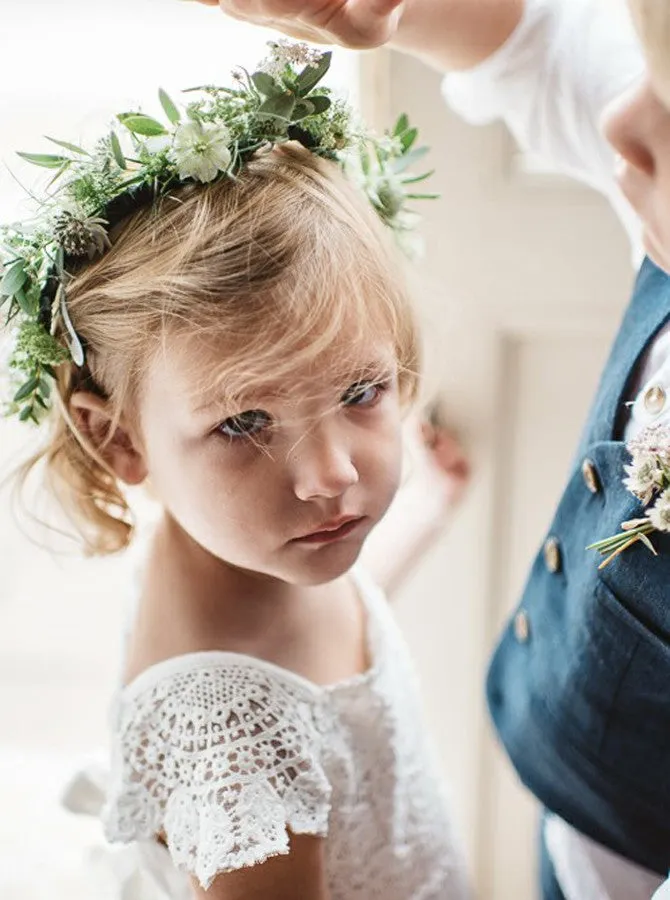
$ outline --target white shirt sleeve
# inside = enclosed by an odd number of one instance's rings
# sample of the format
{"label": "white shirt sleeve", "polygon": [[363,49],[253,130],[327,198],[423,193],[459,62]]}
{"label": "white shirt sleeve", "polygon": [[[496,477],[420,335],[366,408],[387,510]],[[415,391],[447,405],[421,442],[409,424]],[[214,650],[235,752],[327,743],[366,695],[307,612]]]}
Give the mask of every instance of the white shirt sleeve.
{"label": "white shirt sleeve", "polygon": [[652,900],[670,900],[670,880],[669,878],[653,896]]}
{"label": "white shirt sleeve", "polygon": [[525,13],[515,31],[502,47],[480,65],[467,71],[448,74],[443,83],[443,94],[452,108],[471,124],[483,124],[502,118],[523,148],[541,156],[550,167],[586,181],[609,196],[617,192],[613,173],[614,154],[602,134],[599,125],[602,113],[608,103],[626,90],[644,71],[642,57],[632,24],[622,0],[526,0]]}

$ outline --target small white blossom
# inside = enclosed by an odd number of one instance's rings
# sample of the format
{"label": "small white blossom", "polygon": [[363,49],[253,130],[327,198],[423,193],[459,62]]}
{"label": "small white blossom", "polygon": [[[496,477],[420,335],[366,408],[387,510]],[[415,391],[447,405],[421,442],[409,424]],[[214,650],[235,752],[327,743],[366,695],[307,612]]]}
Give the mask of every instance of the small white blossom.
{"label": "small white blossom", "polygon": [[629,452],[634,455],[638,452],[655,455],[665,466],[670,466],[670,425],[655,424],[645,429],[634,439],[627,446]]}
{"label": "small white blossom", "polygon": [[301,68],[306,66],[316,68],[324,55],[322,51],[312,47],[302,42],[296,42],[286,39],[268,42],[271,51],[269,56],[261,62],[258,69],[276,78],[282,75],[286,66]]}
{"label": "small white blossom", "polygon": [[381,151],[393,156],[400,156],[403,151],[402,143],[399,137],[395,137],[387,134],[378,139],[378,144]]}
{"label": "small white blossom", "polygon": [[624,479],[624,486],[646,505],[650,502],[656,492],[664,486],[664,473],[657,456],[649,452],[641,450],[634,452],[632,464],[625,466],[626,477]]}
{"label": "small white blossom", "polygon": [[228,169],[231,161],[231,155],[228,145],[230,138],[230,131],[222,126],[192,121],[178,127],[175,133],[172,153],[174,160],[178,167],[180,180],[192,178],[204,183],[214,180],[219,173]]}
{"label": "small white blossom", "polygon": [[648,515],[649,519],[654,527],[659,531],[670,532],[670,488],[664,491],[660,496],[653,507],[649,510]]}

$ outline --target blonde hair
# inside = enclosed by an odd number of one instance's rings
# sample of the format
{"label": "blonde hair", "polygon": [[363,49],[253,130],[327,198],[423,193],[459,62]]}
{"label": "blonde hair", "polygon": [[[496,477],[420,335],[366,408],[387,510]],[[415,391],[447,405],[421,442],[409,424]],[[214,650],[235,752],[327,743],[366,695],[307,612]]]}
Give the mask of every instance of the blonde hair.
{"label": "blonde hair", "polygon": [[643,46],[654,85],[664,103],[670,108],[670,0],[629,0],[632,16]]}
{"label": "blonde hair", "polygon": [[[77,390],[94,390],[108,400],[113,418],[110,435],[122,416],[134,417],[149,364],[169,336],[207,340],[222,337],[230,351],[217,372],[202,373],[203,390],[223,389],[231,400],[259,382],[283,378],[297,363],[315,360],[335,343],[344,324],[355,323],[360,340],[381,335],[392,340],[398,364],[401,398],[411,402],[418,388],[419,336],[396,251],[368,201],[346,180],[335,163],[323,161],[295,144],[256,157],[236,178],[209,185],[180,187],[155,208],[139,210],[112,232],[113,249],[78,272],[68,288],[68,307],[72,321],[87,348],[87,364],[82,370],[70,363],[60,367],[48,443],[21,467],[20,486],[36,468],[43,467],[46,483],[73,524],[88,556],[114,553],[130,545],[134,520],[122,486],[96,447],[91,446],[70,416],[70,399]],[[339,363],[344,371],[347,351],[343,348]]]}

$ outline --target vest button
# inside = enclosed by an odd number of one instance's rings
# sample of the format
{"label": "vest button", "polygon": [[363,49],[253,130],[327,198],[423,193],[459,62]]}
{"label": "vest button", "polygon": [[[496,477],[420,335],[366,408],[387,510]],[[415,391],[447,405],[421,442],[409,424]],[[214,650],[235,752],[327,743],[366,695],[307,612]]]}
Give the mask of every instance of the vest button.
{"label": "vest button", "polygon": [[528,641],[530,634],[530,624],[528,616],[524,610],[520,610],[515,616],[514,621],[514,632],[516,639],[519,643],[525,643]]}
{"label": "vest button", "polygon": [[558,572],[561,566],[561,555],[559,542],[555,537],[549,537],[544,545],[543,551],[545,564],[549,572],[553,574]]}
{"label": "vest button", "polygon": [[582,464],[582,473],[585,484],[589,491],[594,494],[598,493],[600,486],[596,468],[592,460],[586,458]]}
{"label": "vest button", "polygon": [[666,401],[666,390],[660,385],[655,385],[647,389],[644,395],[643,400],[644,407],[647,412],[652,415],[657,415],[663,411]]}

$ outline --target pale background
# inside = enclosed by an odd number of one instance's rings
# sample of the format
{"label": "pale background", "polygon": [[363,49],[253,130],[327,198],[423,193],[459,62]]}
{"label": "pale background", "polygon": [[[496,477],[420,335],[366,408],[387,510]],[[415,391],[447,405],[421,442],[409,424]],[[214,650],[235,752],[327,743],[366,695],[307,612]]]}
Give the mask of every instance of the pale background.
{"label": "pale background", "polygon": [[[453,419],[470,447],[476,474],[468,498],[444,536],[403,590],[397,609],[423,676],[427,704],[479,895],[496,900],[533,899],[534,809],[495,748],[484,711],[482,688],[487,655],[507,612],[515,602],[558,495],[585,411],[632,277],[627,243],[606,203],[586,189],[543,174],[518,155],[502,126],[473,130],[455,119],[440,100],[438,75],[411,60],[383,52],[362,59],[341,52],[335,81],[361,101],[367,117],[381,126],[406,109],[432,148],[440,202],[424,205],[427,256],[419,270],[421,308],[435,338],[432,354]],[[80,562],[72,556],[54,559],[32,544],[11,515],[9,492],[0,493],[0,896],[5,900],[83,900],[94,895],[81,876],[82,848],[99,840],[96,824],[60,812],[57,801],[64,782],[79,761],[104,748],[106,701],[114,681],[129,561]],[[0,38],[0,156],[23,183],[32,184],[33,170],[12,158],[13,149],[50,152],[42,134],[73,140],[99,130],[113,112],[141,100],[147,112],[158,111],[154,88],[159,85],[176,94],[179,88],[222,78],[232,62],[252,63],[264,55],[264,35],[218,19],[216,12],[173,0],[117,0],[111,5],[72,0],[11,5],[6,1]],[[38,438],[31,432],[0,421],[0,473]],[[0,171],[0,222],[24,214],[22,192],[4,167]]]}

